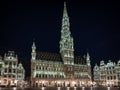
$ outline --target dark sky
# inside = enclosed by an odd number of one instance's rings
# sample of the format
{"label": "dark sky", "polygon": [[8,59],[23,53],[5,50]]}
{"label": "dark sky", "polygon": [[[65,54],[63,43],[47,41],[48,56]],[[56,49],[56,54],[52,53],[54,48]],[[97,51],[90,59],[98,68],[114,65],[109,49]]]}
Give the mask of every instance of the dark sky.
{"label": "dark sky", "polygon": [[[6,0],[1,0],[0,3],[0,53],[2,54],[7,51],[9,50],[13,50],[17,52],[19,58],[25,62],[24,66],[25,65],[29,64],[31,52],[31,47],[33,40],[34,37],[38,51],[50,52],[54,52],[59,53],[59,46],[60,36],[61,26],[63,11],[63,4],[64,0],[41,0],[35,1],[37,0],[30,1],[14,0],[4,1]],[[88,48],[91,58],[92,65],[99,62],[100,60],[104,60],[108,61],[110,59],[117,61],[120,57],[120,18],[119,20],[120,13],[119,9],[120,7],[119,5],[120,3],[110,0],[67,0],[67,4],[68,14],[70,18],[70,28],[74,41],[75,54],[83,56],[87,51]]]}

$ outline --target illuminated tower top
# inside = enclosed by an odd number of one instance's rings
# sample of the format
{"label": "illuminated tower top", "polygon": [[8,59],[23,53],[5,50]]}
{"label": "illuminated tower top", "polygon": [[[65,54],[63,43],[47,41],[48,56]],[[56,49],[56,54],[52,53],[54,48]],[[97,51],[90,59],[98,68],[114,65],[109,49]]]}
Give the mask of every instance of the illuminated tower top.
{"label": "illuminated tower top", "polygon": [[36,58],[36,47],[35,42],[33,42],[32,47],[32,53],[31,51],[32,60],[35,60]]}
{"label": "illuminated tower top", "polygon": [[[74,50],[73,45],[73,37],[71,37],[70,26],[69,18],[68,15],[66,6],[66,2],[64,2],[63,16],[62,21],[61,34],[60,47],[60,51],[62,58],[64,62],[64,63],[69,64],[73,63],[72,64],[74,63],[74,58],[73,60],[74,56],[74,52],[73,54]],[[67,59],[68,58],[70,59]]]}
{"label": "illuminated tower top", "polygon": [[[64,34],[60,36],[65,36],[64,37],[69,35],[70,37],[70,33],[71,34],[69,30],[71,29],[69,29],[70,25],[69,19],[66,6],[66,2],[64,2],[64,7],[63,14],[62,23],[62,27],[61,34]],[[63,37],[61,37],[61,38],[62,38]]]}
{"label": "illuminated tower top", "polygon": [[36,48],[35,43],[34,41],[32,47],[32,52],[35,52]]}
{"label": "illuminated tower top", "polygon": [[67,16],[68,17],[66,5],[66,2],[64,2],[64,7],[63,16]]}
{"label": "illuminated tower top", "polygon": [[88,52],[87,51],[86,62],[87,60],[87,65],[90,66],[91,66],[90,63],[90,56]]}

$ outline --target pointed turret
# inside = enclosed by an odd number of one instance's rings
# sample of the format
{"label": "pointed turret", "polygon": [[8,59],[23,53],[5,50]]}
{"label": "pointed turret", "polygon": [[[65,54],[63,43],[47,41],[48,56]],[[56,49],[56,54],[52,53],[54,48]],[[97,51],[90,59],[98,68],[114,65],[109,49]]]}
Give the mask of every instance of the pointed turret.
{"label": "pointed turret", "polygon": [[90,67],[90,56],[88,52],[87,51],[86,59],[88,67],[89,65]]}
{"label": "pointed turret", "polygon": [[34,60],[36,59],[36,48],[34,40],[32,46],[32,50],[31,57],[32,55],[31,59]]}
{"label": "pointed turret", "polygon": [[65,0],[64,5],[63,16],[64,18],[65,16],[68,17],[66,5],[66,1]]}
{"label": "pointed turret", "polygon": [[[70,22],[69,24],[69,19],[66,6],[66,2],[64,2],[63,17],[62,20],[62,32],[71,32],[69,30]],[[64,30],[65,31],[63,31],[63,30]],[[70,34],[71,33],[69,33],[69,34]]]}
{"label": "pointed turret", "polygon": [[36,49],[35,42],[33,42],[32,47],[32,52],[35,52]]}

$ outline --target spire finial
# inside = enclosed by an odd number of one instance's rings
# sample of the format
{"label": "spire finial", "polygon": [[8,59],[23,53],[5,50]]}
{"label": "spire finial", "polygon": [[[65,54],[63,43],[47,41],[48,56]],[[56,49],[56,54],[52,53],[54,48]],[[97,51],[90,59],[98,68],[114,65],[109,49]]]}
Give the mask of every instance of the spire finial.
{"label": "spire finial", "polygon": [[66,0],[64,2],[64,7],[66,7]]}
{"label": "spire finial", "polygon": [[66,2],[65,0],[64,3],[64,9],[63,16],[68,16],[67,13]]}
{"label": "spire finial", "polygon": [[31,46],[35,47],[35,38],[33,38],[33,45]]}
{"label": "spire finial", "polygon": [[87,56],[89,56],[89,51],[87,47]]}

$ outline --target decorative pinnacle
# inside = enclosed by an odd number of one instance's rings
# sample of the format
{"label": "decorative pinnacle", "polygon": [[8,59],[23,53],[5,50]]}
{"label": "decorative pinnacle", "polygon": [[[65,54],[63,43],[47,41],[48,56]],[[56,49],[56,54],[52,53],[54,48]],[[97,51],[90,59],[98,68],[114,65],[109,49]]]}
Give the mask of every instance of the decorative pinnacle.
{"label": "decorative pinnacle", "polygon": [[64,3],[64,9],[63,16],[68,16],[67,13],[66,2],[65,0]]}
{"label": "decorative pinnacle", "polygon": [[33,39],[33,43],[32,47],[35,47],[35,41]]}
{"label": "decorative pinnacle", "polygon": [[64,7],[66,7],[66,1],[64,1]]}

